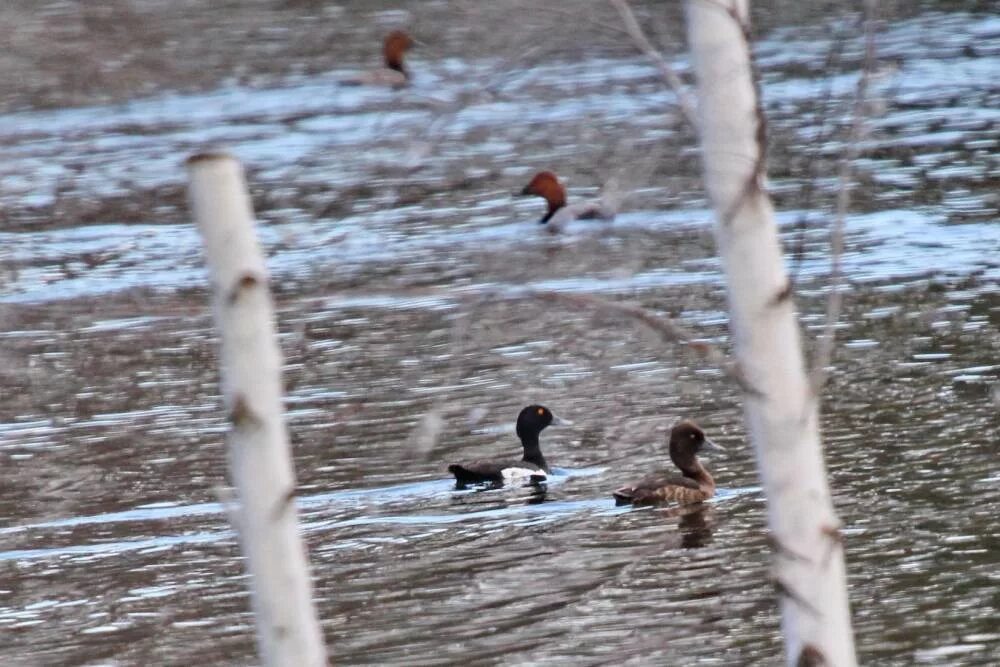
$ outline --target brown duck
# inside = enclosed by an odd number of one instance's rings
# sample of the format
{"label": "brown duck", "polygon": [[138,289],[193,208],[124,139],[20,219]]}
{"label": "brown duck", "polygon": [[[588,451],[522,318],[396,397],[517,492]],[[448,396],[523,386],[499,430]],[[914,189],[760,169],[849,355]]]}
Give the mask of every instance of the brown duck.
{"label": "brown duck", "polygon": [[634,484],[622,487],[612,492],[617,504],[645,505],[671,501],[682,503],[692,503],[704,501],[712,497],[715,492],[715,481],[698,459],[697,454],[704,447],[721,451],[726,451],[706,436],[703,430],[690,420],[682,420],[672,428],[670,435],[669,450],[671,459],[683,474],[679,475],[663,472],[651,474]]}
{"label": "brown duck", "polygon": [[543,171],[536,174],[520,192],[522,196],[533,195],[545,199],[547,206],[547,213],[539,222],[544,225],[548,225],[547,229],[554,233],[560,231],[569,223],[575,220],[590,220],[597,219],[610,222],[614,220],[617,210],[617,184],[612,184],[598,199],[571,204],[567,204],[567,196],[565,188],[553,171]]}
{"label": "brown duck", "polygon": [[396,88],[406,86],[409,81],[409,73],[404,64],[404,54],[415,45],[415,41],[403,30],[394,30],[385,37],[383,44],[383,51],[384,67],[368,71],[343,80],[339,83],[346,85],[356,85],[387,86]]}

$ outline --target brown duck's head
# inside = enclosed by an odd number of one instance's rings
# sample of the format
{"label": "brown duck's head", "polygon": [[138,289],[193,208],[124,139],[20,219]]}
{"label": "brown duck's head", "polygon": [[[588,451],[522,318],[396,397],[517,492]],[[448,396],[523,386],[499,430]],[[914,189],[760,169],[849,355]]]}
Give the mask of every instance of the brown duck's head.
{"label": "brown duck's head", "polygon": [[669,446],[671,458],[682,470],[687,465],[692,465],[696,455],[704,449],[713,449],[719,451],[725,451],[722,447],[707,437],[704,432],[695,422],[685,419],[677,423],[671,430]]}
{"label": "brown duck's head", "polygon": [[552,171],[543,171],[536,174],[528,184],[521,190],[521,195],[534,195],[544,198],[548,205],[547,215],[540,221],[545,224],[558,210],[566,205],[566,190]]}
{"label": "brown duck's head", "polygon": [[383,45],[383,53],[386,67],[400,72],[406,74],[405,68],[403,64],[403,59],[406,52],[416,44],[408,33],[402,30],[394,30],[385,37]]}

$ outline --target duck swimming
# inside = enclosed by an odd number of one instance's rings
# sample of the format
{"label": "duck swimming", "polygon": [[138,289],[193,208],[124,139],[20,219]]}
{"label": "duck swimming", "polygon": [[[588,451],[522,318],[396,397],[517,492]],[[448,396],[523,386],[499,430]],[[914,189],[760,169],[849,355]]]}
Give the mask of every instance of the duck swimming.
{"label": "duck swimming", "polygon": [[517,418],[516,431],[523,448],[523,457],[519,461],[511,459],[489,460],[479,460],[449,465],[448,470],[455,476],[457,488],[462,488],[471,484],[489,483],[499,485],[523,481],[536,484],[546,481],[550,469],[541,452],[539,442],[539,433],[550,425],[570,424],[558,417],[547,408],[540,405],[529,405],[521,410]]}
{"label": "duck swimming", "polygon": [[574,220],[595,219],[611,221],[615,218],[617,206],[609,197],[603,196],[599,199],[567,205],[566,190],[554,172],[543,171],[536,174],[520,193],[522,195],[533,195],[541,197],[547,201],[547,214],[538,222],[548,225],[549,232],[557,232],[568,223]]}
{"label": "duck swimming", "polygon": [[409,34],[402,30],[394,30],[385,37],[383,44],[384,67],[366,72],[341,81],[345,85],[377,85],[395,87],[407,86],[409,80],[409,73],[402,62],[406,52],[416,44]]}
{"label": "duck swimming", "polygon": [[698,459],[697,454],[704,447],[721,451],[726,451],[706,436],[703,430],[692,421],[683,419],[673,427],[670,434],[669,449],[671,459],[683,474],[679,475],[663,472],[652,474],[632,485],[622,487],[612,492],[617,504],[647,505],[668,501],[676,501],[682,504],[700,502],[711,498],[715,492],[715,481]]}

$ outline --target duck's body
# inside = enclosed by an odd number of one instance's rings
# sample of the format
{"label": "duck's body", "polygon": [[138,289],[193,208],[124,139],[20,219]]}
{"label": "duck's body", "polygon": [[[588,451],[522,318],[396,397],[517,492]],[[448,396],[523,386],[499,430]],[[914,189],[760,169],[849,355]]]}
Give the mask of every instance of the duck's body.
{"label": "duck's body", "polygon": [[673,501],[683,504],[700,502],[711,498],[715,492],[715,483],[711,476],[703,468],[703,477],[699,479],[665,473],[654,473],[629,486],[621,487],[612,493],[618,504],[632,504],[639,505]]}
{"label": "duck's body", "polygon": [[547,467],[540,466],[525,460],[515,461],[477,460],[458,464],[451,464],[448,469],[456,478],[456,485],[460,487],[485,483],[497,485],[512,485],[524,482],[535,484],[545,482],[550,471]]}
{"label": "duck's body", "polygon": [[388,34],[383,43],[383,49],[384,67],[367,71],[346,79],[341,80],[341,84],[354,86],[361,85],[397,87],[406,86],[409,82],[409,74],[403,62],[405,52],[414,46],[414,41],[405,31],[395,30]]}
{"label": "duck's body", "polygon": [[409,79],[407,73],[388,68],[378,68],[361,73],[345,79],[341,80],[341,84],[347,86],[365,86],[389,88],[402,88],[408,85]]}
{"label": "duck's body", "polygon": [[505,485],[526,482],[537,484],[546,481],[550,469],[540,450],[539,437],[540,432],[550,425],[557,425],[565,422],[554,415],[548,408],[538,405],[532,405],[523,409],[518,417],[516,430],[522,444],[523,455],[520,460],[507,459],[487,460],[477,460],[449,465],[448,469],[455,477],[457,487],[462,488],[469,485],[482,484]]}
{"label": "duck's body", "polygon": [[608,197],[571,204],[567,204],[566,189],[552,171],[543,171],[536,174],[520,193],[524,195],[533,195],[541,197],[547,201],[547,214],[538,222],[547,226],[547,230],[554,233],[562,230],[569,223],[575,220],[594,220],[613,221],[617,212],[617,205]]}
{"label": "duck's body", "polygon": [[695,423],[684,419],[672,428],[669,447],[672,461],[681,471],[681,475],[663,472],[654,473],[643,478],[637,483],[619,488],[612,493],[617,504],[645,505],[671,501],[685,504],[705,501],[714,496],[716,487],[714,480],[696,456],[703,446],[721,450],[721,447],[706,437],[704,433]]}

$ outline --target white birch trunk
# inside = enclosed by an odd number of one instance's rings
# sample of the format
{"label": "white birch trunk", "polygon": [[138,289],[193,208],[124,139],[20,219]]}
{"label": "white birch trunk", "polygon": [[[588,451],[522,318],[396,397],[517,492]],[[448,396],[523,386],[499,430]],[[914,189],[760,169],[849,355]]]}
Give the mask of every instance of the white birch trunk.
{"label": "white birch trunk", "polygon": [[688,34],[696,77],[705,180],[717,216],[716,237],[727,282],[733,345],[742,376],[753,390],[745,394],[744,412],[768,503],[768,522],[774,547],[774,574],[779,595],[787,664],[849,666],[856,664],[838,520],[832,504],[822,454],[818,422],[818,402],[805,369],[796,315],[765,181],[763,119],[758,103],[748,39],[749,9],[747,0],[689,0],[687,7]]}
{"label": "white birch trunk", "polygon": [[195,219],[203,237],[214,296],[215,317],[221,336],[222,388],[229,420],[228,459],[239,502],[233,513],[243,554],[247,560],[260,656],[264,665],[314,667],[326,664],[325,650],[315,610],[306,553],[300,537],[294,493],[295,481],[283,415],[280,350],[277,343],[272,302],[264,259],[256,238],[252,210],[240,162],[225,154],[196,155],[188,160],[189,195]]}

